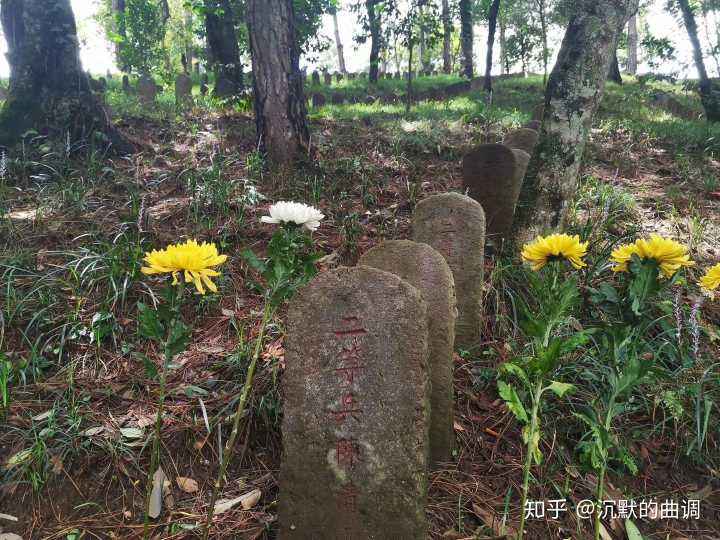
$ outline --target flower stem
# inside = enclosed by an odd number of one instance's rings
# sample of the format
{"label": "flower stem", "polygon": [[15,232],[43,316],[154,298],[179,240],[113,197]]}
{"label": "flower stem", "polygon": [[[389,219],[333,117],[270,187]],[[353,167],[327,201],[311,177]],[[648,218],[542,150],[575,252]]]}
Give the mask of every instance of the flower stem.
{"label": "flower stem", "polygon": [[523,479],[521,497],[521,516],[517,538],[518,540],[522,540],[524,535],[525,515],[525,509],[527,502],[527,497],[529,486],[529,481],[530,469],[535,450],[535,433],[537,429],[537,423],[539,407],[542,391],[542,379],[537,380],[535,391],[532,395],[533,403],[530,426],[526,451],[523,467]]}
{"label": "flower stem", "polygon": [[[604,493],[604,484],[607,467],[609,448],[606,448],[604,452],[604,458],[598,476],[598,481],[596,493],[596,505],[594,517],[594,540],[600,540],[601,520],[602,508]],[[606,414],[604,426],[607,433],[609,434],[613,416],[614,405],[617,397],[617,393],[613,393],[610,397]]]}
{"label": "flower stem", "polygon": [[203,540],[208,539],[215,508],[216,501],[220,491],[224,486],[226,473],[238,434],[241,419],[244,415],[246,405],[253,383],[257,362],[261,353],[265,330],[273,312],[272,305],[269,299],[266,299],[262,322],[256,340],[253,356],[249,365],[245,381],[233,420],[233,426],[231,434],[221,454],[220,467],[218,475],[214,484],[206,521],[203,533]]}

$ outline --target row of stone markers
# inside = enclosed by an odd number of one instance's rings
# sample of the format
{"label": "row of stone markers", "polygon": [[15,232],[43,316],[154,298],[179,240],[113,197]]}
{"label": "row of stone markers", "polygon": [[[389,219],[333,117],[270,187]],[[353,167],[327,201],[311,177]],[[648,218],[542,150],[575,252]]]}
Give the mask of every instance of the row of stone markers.
{"label": "row of stone markers", "polygon": [[471,196],[451,192],[431,196],[417,204],[412,220],[413,240],[386,241],[365,253],[355,268],[343,267],[320,274],[294,298],[289,309],[285,347],[283,453],[280,481],[280,539],[358,540],[387,538],[409,540],[428,538],[425,510],[428,486],[428,469],[451,460],[454,443],[453,396],[453,352],[456,344],[464,349],[480,344],[485,234],[502,236],[509,232],[520,183],[539,135],[534,129],[524,128],[507,135],[503,144],[483,144],[463,159],[464,187]]}
{"label": "row of stone markers", "polygon": [[284,388],[283,459],[280,481],[280,538],[364,540],[370,538],[419,539],[428,537],[425,513],[429,468],[451,460],[454,443],[453,400],[453,351],[456,338],[461,347],[479,342],[485,218],[479,202],[455,192],[432,196],[418,204],[413,219],[413,240],[388,241],[368,251],[354,268],[340,268],[322,273],[293,299],[288,315]]}

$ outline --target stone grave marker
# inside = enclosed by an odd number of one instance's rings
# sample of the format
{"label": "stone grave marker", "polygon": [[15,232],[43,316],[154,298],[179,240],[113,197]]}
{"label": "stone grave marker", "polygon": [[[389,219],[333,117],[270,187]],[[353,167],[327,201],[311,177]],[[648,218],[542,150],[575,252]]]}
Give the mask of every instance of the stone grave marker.
{"label": "stone grave marker", "polygon": [[453,405],[453,367],[454,333],[456,314],[456,304],[452,271],[442,255],[429,245],[406,240],[391,240],[372,248],[360,258],[358,264],[368,266],[393,273],[417,289],[427,304],[428,324],[428,367],[430,375],[430,402],[429,457],[431,466],[451,460],[455,439]]}
{"label": "stone grave marker", "polygon": [[201,80],[200,91],[202,96],[206,96],[208,92],[209,88],[208,86],[209,82],[209,78],[207,74],[203,74],[201,78]]}
{"label": "stone grave marker", "polygon": [[338,83],[342,81],[344,77],[342,73],[338,72],[336,72],[335,75],[336,82],[338,82]]}
{"label": "stone grave marker", "polygon": [[480,202],[485,212],[487,223],[487,239],[497,243],[509,233],[512,225],[515,206],[517,202],[517,198],[515,186],[517,174],[517,160],[511,148],[501,144],[482,144],[464,156],[462,164],[463,176],[463,186],[472,198]]}
{"label": "stone grave marker", "polygon": [[520,128],[507,134],[504,139],[503,144],[512,149],[520,149],[531,155],[533,154],[534,149],[537,144],[539,137],[538,131],[528,128]]}
{"label": "stone grave marker", "polygon": [[332,84],[332,77],[330,73],[326,71],[326,72],[323,73],[324,83],[324,84],[329,86],[330,85]]}
{"label": "stone grave marker", "polygon": [[522,127],[524,127],[530,129],[532,129],[539,132],[542,124],[540,120],[531,120]]}
{"label": "stone grave marker", "polygon": [[315,85],[319,85],[320,83],[320,76],[318,72],[316,70],[312,72],[312,84]]}
{"label": "stone grave marker", "polygon": [[331,103],[334,105],[340,105],[344,103],[345,99],[345,97],[343,93],[337,92],[333,92],[331,95]]}
{"label": "stone grave marker", "polygon": [[326,104],[326,100],[324,95],[320,93],[313,93],[311,97],[311,103],[313,108],[317,108],[325,105]]}
{"label": "stone grave marker", "polygon": [[544,114],[545,105],[544,102],[537,105],[533,108],[532,120],[536,120],[542,122]]}
{"label": "stone grave marker", "polygon": [[140,79],[138,83],[138,94],[140,99],[143,103],[148,104],[153,103],[158,92],[157,86],[152,78],[144,74]]}
{"label": "stone grave marker", "polygon": [[516,159],[516,172],[510,198],[515,201],[515,205],[513,208],[513,215],[517,204],[525,175],[527,171],[531,155],[521,149],[512,149]]}
{"label": "stone grave marker", "polygon": [[470,197],[457,193],[442,193],[422,200],[416,207],[412,219],[413,241],[428,244],[443,255],[453,273],[458,314],[455,325],[455,344],[465,348],[476,345],[480,339],[481,313],[485,240],[485,214],[481,205]]}
{"label": "stone grave marker", "polygon": [[122,77],[122,89],[125,94],[130,94],[131,92],[131,88],[128,75],[124,74]]}
{"label": "stone grave marker", "polygon": [[193,81],[187,74],[179,74],[175,81],[175,96],[176,104],[180,106],[186,106],[192,103],[192,93]]}
{"label": "stone grave marker", "polygon": [[425,510],[427,483],[428,391],[426,305],[417,289],[393,274],[364,266],[349,268],[343,267],[322,273],[296,295],[290,305],[285,346],[286,369],[282,381],[284,397],[283,444],[278,515],[281,539],[362,540],[374,538],[423,539],[428,537]]}

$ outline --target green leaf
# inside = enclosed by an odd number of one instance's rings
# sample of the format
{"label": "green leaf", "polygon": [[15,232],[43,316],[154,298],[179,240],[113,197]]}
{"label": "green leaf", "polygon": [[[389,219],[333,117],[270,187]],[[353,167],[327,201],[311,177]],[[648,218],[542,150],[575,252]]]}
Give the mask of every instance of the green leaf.
{"label": "green leaf", "polygon": [[169,336],[165,346],[165,351],[166,359],[169,360],[186,349],[188,343],[190,338],[190,328],[180,321],[174,321],[172,324]]}
{"label": "green leaf", "polygon": [[139,301],[138,306],[138,328],[139,332],[144,338],[154,340],[158,342],[162,340],[164,329],[156,311],[150,307]]}
{"label": "green leaf", "polygon": [[631,519],[625,519],[625,526],[627,535],[629,540],[644,540],[644,539],[638,528]]}
{"label": "green leaf", "polygon": [[158,376],[158,369],[155,363],[150,360],[146,355],[141,353],[137,353],[137,356],[142,360],[145,371],[146,376],[151,379],[156,380]]}
{"label": "green leaf", "polygon": [[510,374],[515,376],[523,382],[528,389],[530,386],[530,382],[528,376],[524,370],[521,366],[513,362],[505,362],[499,366],[499,372],[504,373]]}
{"label": "green leaf", "polygon": [[261,260],[257,257],[253,251],[249,249],[246,249],[241,252],[241,256],[248,264],[252,268],[262,274],[266,271],[267,265]]}
{"label": "green leaf", "polygon": [[560,398],[564,397],[566,394],[575,390],[575,386],[571,384],[559,382],[560,381],[552,381],[550,385],[546,388],[552,391]]}
{"label": "green leaf", "polygon": [[515,389],[503,381],[498,381],[498,388],[499,394],[503,399],[510,410],[520,422],[528,423],[529,419],[526,411]]}

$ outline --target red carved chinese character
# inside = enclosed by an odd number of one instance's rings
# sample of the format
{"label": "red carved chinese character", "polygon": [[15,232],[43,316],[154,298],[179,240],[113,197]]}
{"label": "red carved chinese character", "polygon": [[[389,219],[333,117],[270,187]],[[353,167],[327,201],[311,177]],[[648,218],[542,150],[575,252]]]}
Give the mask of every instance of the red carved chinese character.
{"label": "red carved chinese character", "polygon": [[340,511],[352,513],[357,513],[359,509],[358,503],[359,501],[359,490],[352,484],[346,484],[340,491],[338,501],[338,506]]}
{"label": "red carved chinese character", "polygon": [[346,420],[348,416],[352,416],[355,420],[359,421],[358,414],[362,413],[362,409],[357,408],[357,404],[352,393],[344,394],[341,400],[341,404],[342,406],[340,410],[336,411],[331,410],[330,412],[333,416],[337,424],[340,424]]}
{"label": "red carved chinese character", "polygon": [[361,351],[359,342],[357,338],[354,338],[349,348],[344,346],[340,354],[341,362],[340,367],[335,370],[340,376],[344,378],[344,382],[347,387],[354,382],[354,378],[357,372],[365,367],[365,366],[361,364]]}
{"label": "red carved chinese character", "polygon": [[360,449],[356,439],[338,439],[336,442],[336,459],[338,466],[349,468],[353,468],[356,463],[360,461]]}
{"label": "red carved chinese character", "polygon": [[339,337],[364,335],[368,332],[362,326],[359,317],[346,317],[341,320],[341,325],[343,328],[339,330],[335,330],[334,334]]}

